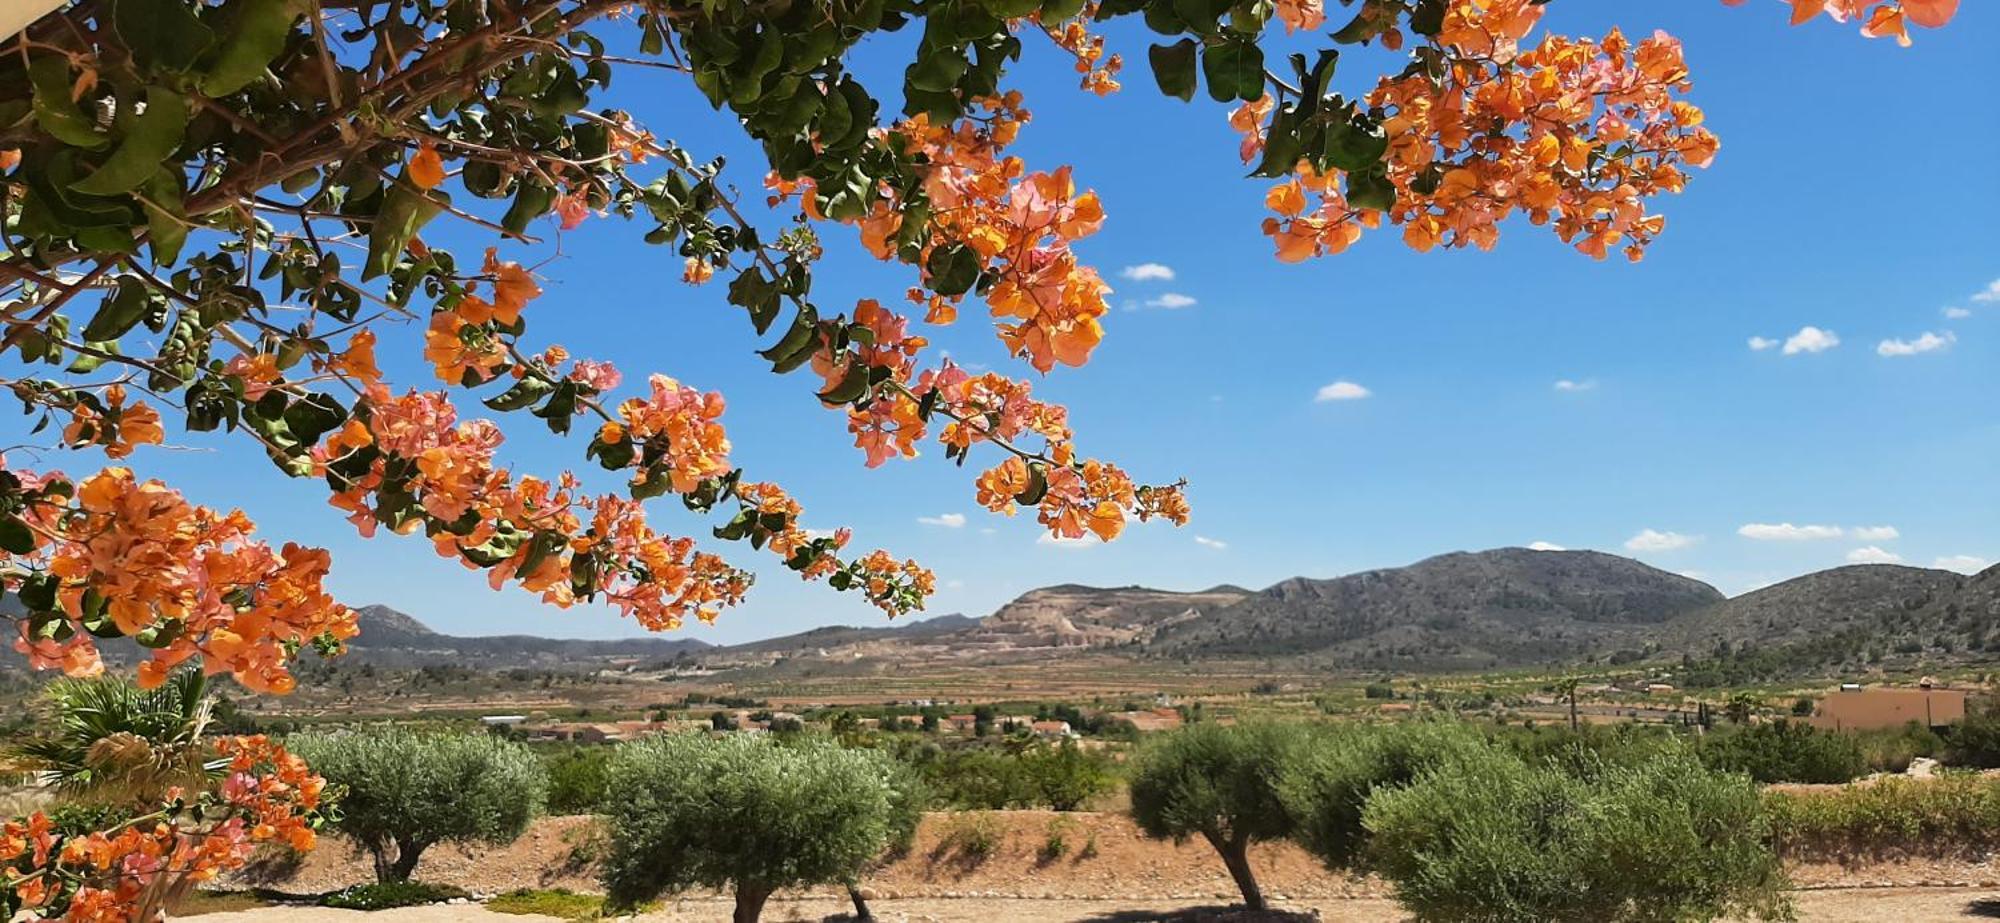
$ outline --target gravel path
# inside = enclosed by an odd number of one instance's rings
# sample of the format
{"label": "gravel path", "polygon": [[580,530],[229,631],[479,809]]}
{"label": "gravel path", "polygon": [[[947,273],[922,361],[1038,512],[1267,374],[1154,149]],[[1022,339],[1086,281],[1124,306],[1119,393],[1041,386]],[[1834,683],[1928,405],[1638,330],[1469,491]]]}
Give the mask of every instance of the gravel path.
{"label": "gravel path", "polygon": [[[1401,923],[1404,919],[1392,901],[1374,898],[1322,899],[1280,902],[1280,912],[1258,917],[1198,903],[1136,900],[919,898],[875,901],[876,916],[884,923],[1082,923],[1288,923],[1299,920],[1336,920],[1345,923]],[[1874,888],[1803,891],[1797,894],[1801,923],[1930,923],[1934,921],[1976,920],[2000,918],[2000,892],[1975,888]],[[440,905],[363,914],[355,911],[292,907],[203,915],[204,923],[545,923],[552,917],[498,914],[472,905]],[[774,923],[843,919],[849,908],[845,901],[827,898],[772,901],[763,918]],[[666,909],[637,918],[642,923],[708,923],[729,918],[729,903],[719,899],[697,898],[673,902]]]}

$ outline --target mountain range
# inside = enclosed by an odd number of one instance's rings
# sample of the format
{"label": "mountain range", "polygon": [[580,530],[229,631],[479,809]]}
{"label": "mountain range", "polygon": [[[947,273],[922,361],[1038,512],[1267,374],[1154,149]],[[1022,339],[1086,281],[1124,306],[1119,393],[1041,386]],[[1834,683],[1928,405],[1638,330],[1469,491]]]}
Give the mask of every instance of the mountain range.
{"label": "mountain range", "polygon": [[438,634],[404,613],[379,605],[360,609],[363,632],[352,648],[361,659],[392,663],[452,662],[491,666],[582,664],[601,661],[690,663],[713,667],[800,659],[967,660],[1064,656],[1087,652],[1183,662],[1283,658],[1335,669],[1486,669],[1650,660],[1752,662],[1764,673],[1898,662],[1945,663],[1984,659],[1989,646],[2000,654],[2000,566],[1975,575],[1895,565],[1853,565],[1822,571],[1730,598],[1705,583],[1606,552],[1504,549],[1439,555],[1413,564],[1326,579],[1292,578],[1258,591],[1225,584],[1189,593],[1136,586],[1104,588],[1067,584],[1031,590],[982,619],[956,615],[868,627],[832,626],[746,644],[717,646],[689,639],[556,640],[526,636],[462,637]]}

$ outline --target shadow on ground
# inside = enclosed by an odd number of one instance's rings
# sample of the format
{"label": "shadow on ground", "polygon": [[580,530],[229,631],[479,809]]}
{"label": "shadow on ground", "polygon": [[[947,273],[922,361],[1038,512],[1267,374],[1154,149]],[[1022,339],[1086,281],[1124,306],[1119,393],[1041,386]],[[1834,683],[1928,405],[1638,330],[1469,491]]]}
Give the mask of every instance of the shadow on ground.
{"label": "shadow on ground", "polygon": [[1967,916],[1974,917],[2000,919],[2000,897],[1975,899],[1967,904],[1964,911]]}
{"label": "shadow on ground", "polygon": [[1114,911],[1081,918],[1077,923],[1316,923],[1320,918],[1313,914],[1274,910],[1252,911],[1239,906],[1204,906],[1168,911]]}

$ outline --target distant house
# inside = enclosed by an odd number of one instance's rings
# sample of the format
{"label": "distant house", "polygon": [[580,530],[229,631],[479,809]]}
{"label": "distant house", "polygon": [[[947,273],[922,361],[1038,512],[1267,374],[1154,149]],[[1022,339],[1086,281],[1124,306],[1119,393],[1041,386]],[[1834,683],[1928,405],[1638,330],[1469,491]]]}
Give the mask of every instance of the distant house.
{"label": "distant house", "polygon": [[942,720],[942,728],[947,732],[968,734],[974,731],[977,720],[975,715],[969,714],[949,715]]}
{"label": "distant house", "polygon": [[527,715],[488,715],[480,717],[481,723],[488,727],[503,727],[520,725],[527,720]]}
{"label": "distant house", "polygon": [[1844,683],[1840,690],[1821,700],[1808,722],[1822,728],[1844,730],[1865,730],[1901,727],[1913,721],[1929,727],[1940,727],[1959,723],[1965,718],[1967,691],[1930,687],[1853,687]]}
{"label": "distant house", "polygon": [[1045,737],[1063,737],[1072,736],[1073,733],[1069,722],[1061,720],[1050,720],[1046,721],[1033,721],[1029,726],[1035,734]]}

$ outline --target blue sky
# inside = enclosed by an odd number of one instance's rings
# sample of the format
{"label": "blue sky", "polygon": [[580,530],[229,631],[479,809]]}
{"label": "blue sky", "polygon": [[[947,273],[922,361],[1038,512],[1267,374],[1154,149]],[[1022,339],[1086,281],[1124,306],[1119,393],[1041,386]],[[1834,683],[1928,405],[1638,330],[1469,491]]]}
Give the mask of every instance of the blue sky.
{"label": "blue sky", "polygon": [[[1244,180],[1222,106],[1165,99],[1152,88],[1140,29],[1112,28],[1111,45],[1131,62],[1125,91],[1103,100],[1079,92],[1065,60],[1035,40],[1012,78],[1036,116],[1016,149],[1036,167],[1070,162],[1110,213],[1104,230],[1079,248],[1117,286],[1106,339],[1089,366],[1037,380],[1037,394],[1069,403],[1084,452],[1119,461],[1143,480],[1189,479],[1196,518],[1187,528],[1142,525],[1111,546],[1061,547],[1038,541],[1033,520],[988,516],[973,504],[971,476],[936,453],[867,471],[837,415],[817,407],[808,377],[773,377],[751,352],[759,344],[719,286],[682,286],[677,259],[617,220],[593,220],[543,250],[510,249],[524,263],[545,257],[546,295],[529,309],[531,339],[618,364],[632,383],[657,370],[728,395],[736,462],[793,490],[815,527],[854,526],[857,544],[918,556],[940,575],[932,612],[982,615],[1026,589],[1059,582],[1186,588],[1349,573],[1450,551],[1542,542],[1617,552],[1704,579],[1731,594],[1850,560],[1892,558],[1920,565],[2000,560],[2000,228],[1999,107],[1990,89],[2000,5],[1969,2],[1948,30],[1921,33],[1910,50],[1825,22],[1790,30],[1781,4],[1631,0],[1553,3],[1545,25],[1569,33],[1664,28],[1685,40],[1698,103],[1724,143],[1717,163],[1659,206],[1670,223],[1644,263],[1594,262],[1526,223],[1509,224],[1496,251],[1414,254],[1390,231],[1373,234],[1342,256],[1281,266],[1258,228],[1264,182]],[[416,539],[359,540],[325,503],[323,484],[285,479],[244,443],[170,434],[176,449],[142,451],[131,463],[209,504],[242,506],[271,535],[332,548],[335,588],[349,604],[390,603],[446,631],[604,637],[637,632],[605,609],[546,610],[520,591],[496,592]],[[697,154],[727,154],[734,183],[759,204],[757,153],[673,73],[629,70],[610,100]],[[723,549],[764,573],[749,602],[693,636],[722,643],[881,617],[850,598],[798,581],[745,549]],[[836,227],[818,277],[822,306],[900,297],[910,273],[870,260]],[[511,419],[505,458],[525,471],[582,467],[582,443],[533,431]],[[978,310],[933,337],[963,361],[1033,374],[1005,358]],[[417,328],[384,331],[383,366],[398,383],[425,384]],[[894,87],[911,35],[864,47],[859,66],[879,93]],[[712,524],[656,501],[661,528],[700,535]],[[1379,73],[1365,55],[1342,63],[1349,93]],[[475,227],[426,235],[471,250],[488,242]],[[1120,279],[1124,267],[1167,266],[1172,278]],[[1315,399],[1341,381],[1366,395]]]}

